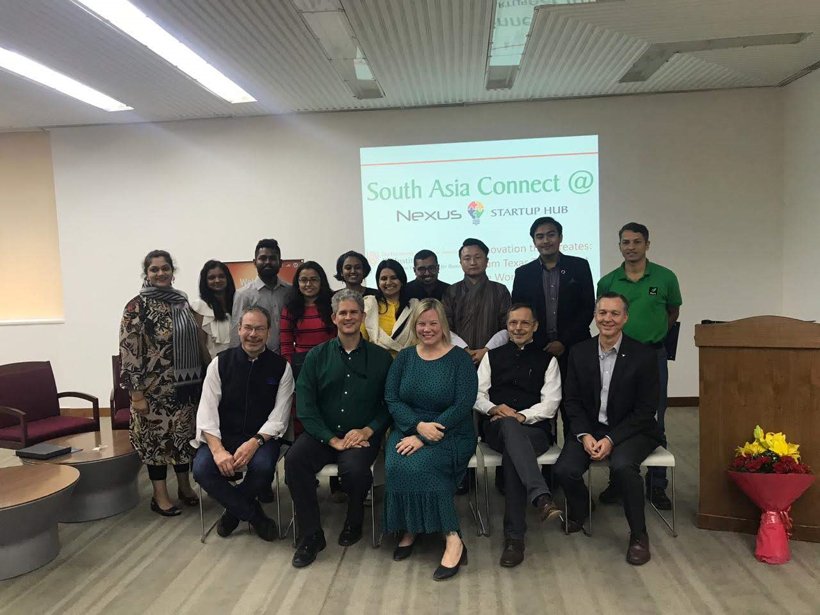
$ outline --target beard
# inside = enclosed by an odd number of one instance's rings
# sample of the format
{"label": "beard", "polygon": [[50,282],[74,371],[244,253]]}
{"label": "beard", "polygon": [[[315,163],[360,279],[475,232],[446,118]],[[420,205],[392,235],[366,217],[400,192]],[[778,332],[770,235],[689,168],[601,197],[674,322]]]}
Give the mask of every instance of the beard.
{"label": "beard", "polygon": [[261,279],[266,282],[270,282],[274,281],[277,277],[278,273],[280,269],[278,266],[265,266],[257,269],[258,274]]}

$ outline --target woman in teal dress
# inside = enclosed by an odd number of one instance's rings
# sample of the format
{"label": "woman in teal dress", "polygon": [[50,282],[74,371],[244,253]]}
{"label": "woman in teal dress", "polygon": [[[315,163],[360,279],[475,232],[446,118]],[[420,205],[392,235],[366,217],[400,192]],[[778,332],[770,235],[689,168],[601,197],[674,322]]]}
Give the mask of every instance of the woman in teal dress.
{"label": "woman in teal dress", "polygon": [[410,323],[419,343],[398,353],[388,375],[384,394],[395,425],[386,446],[386,493],[384,519],[385,531],[403,533],[393,555],[396,561],[410,556],[417,534],[444,533],[446,544],[441,563],[433,575],[437,581],[456,575],[460,565],[467,564],[467,551],[461,539],[454,499],[456,488],[461,481],[476,447],[476,436],[471,415],[477,392],[477,375],[469,355],[450,343],[450,333],[441,303],[434,299],[425,299],[416,306]]}

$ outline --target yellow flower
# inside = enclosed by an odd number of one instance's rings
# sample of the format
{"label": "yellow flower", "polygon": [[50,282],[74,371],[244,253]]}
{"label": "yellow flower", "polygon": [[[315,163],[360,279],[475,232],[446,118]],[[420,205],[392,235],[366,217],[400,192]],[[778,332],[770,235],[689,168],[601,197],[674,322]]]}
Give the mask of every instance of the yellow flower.
{"label": "yellow flower", "polygon": [[785,435],[781,432],[775,433],[770,432],[765,435],[764,441],[766,449],[780,456],[792,456],[796,461],[799,460],[799,445],[794,444],[787,442]]}
{"label": "yellow flower", "polygon": [[784,433],[780,432],[775,433],[771,432],[766,433],[758,424],[754,430],[754,440],[751,442],[746,442],[743,446],[736,449],[736,454],[747,456],[753,456],[762,454],[769,451],[779,456],[789,456],[798,461],[800,460],[799,445],[787,441]]}
{"label": "yellow flower", "polygon": [[743,446],[736,449],[736,454],[744,456],[752,456],[759,455],[765,452],[767,449],[756,441],[752,442],[746,442]]}

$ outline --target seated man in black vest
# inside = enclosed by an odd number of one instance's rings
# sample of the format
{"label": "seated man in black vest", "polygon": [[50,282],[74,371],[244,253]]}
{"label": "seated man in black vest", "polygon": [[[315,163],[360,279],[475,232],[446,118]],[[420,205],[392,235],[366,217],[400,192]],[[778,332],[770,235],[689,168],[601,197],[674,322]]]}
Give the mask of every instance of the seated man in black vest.
{"label": "seated man in black vest", "polygon": [[600,336],[577,343],[570,352],[568,374],[564,389],[566,413],[569,419],[570,432],[554,470],[554,475],[564,490],[569,510],[564,529],[569,533],[580,531],[588,513],[588,493],[583,476],[592,461],[609,460],[612,480],[623,495],[624,510],[631,533],[626,559],[630,564],[641,565],[650,560],[649,543],[645,524],[643,482],[640,476],[640,464],[661,443],[662,435],[655,417],[659,392],[659,380],[656,350],[624,335],[622,330],[628,318],[629,302],[623,295],[610,292],[601,295],[596,304],[595,317]]}
{"label": "seated man in black vest", "polygon": [[503,456],[503,469],[505,486],[504,547],[500,561],[501,566],[512,567],[523,562],[526,507],[528,501],[539,510],[542,520],[557,518],[560,512],[554,503],[537,461],[537,457],[547,451],[553,441],[552,422],[561,401],[561,379],[557,360],[532,341],[538,326],[533,309],[528,304],[515,304],[508,310],[506,326],[510,341],[503,346],[490,350],[482,359],[478,369],[479,388],[475,407],[482,415],[481,431],[486,442]]}
{"label": "seated man in black vest", "polygon": [[[258,495],[271,486],[279,453],[280,439],[287,429],[294,384],[290,365],[280,356],[266,347],[271,322],[269,311],[259,306],[252,306],[244,309],[239,322],[240,346],[228,349],[218,354],[208,367],[197,414],[196,437],[192,445],[198,448],[193,464],[194,480],[226,508],[217,525],[217,533],[226,538],[238,525],[240,520],[249,522],[262,539],[271,541],[279,535],[275,522],[265,515],[257,500]],[[244,480],[237,486],[229,481],[238,471],[245,469]]]}

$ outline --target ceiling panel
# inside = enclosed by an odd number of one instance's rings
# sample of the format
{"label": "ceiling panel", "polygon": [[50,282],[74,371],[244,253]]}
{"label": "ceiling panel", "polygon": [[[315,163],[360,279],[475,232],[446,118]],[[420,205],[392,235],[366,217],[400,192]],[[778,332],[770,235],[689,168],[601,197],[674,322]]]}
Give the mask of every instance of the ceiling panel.
{"label": "ceiling panel", "polygon": [[[635,93],[746,87],[774,86],[820,59],[820,0],[626,0],[538,9],[521,67],[510,90],[485,90],[485,70],[492,15],[493,0],[341,0],[347,16],[385,96],[381,99],[357,100],[341,80],[289,0],[132,0],[146,13],[258,99],[255,103],[232,105],[215,96],[140,45],[67,0],[0,0],[0,45],[22,53],[134,107],[134,111],[113,113],[101,111],[14,75],[0,71],[0,130],[72,125],[383,108],[394,108]],[[676,55],[645,82],[620,84],[619,79],[651,44],[802,31],[815,33],[800,44],[725,50]]]}

